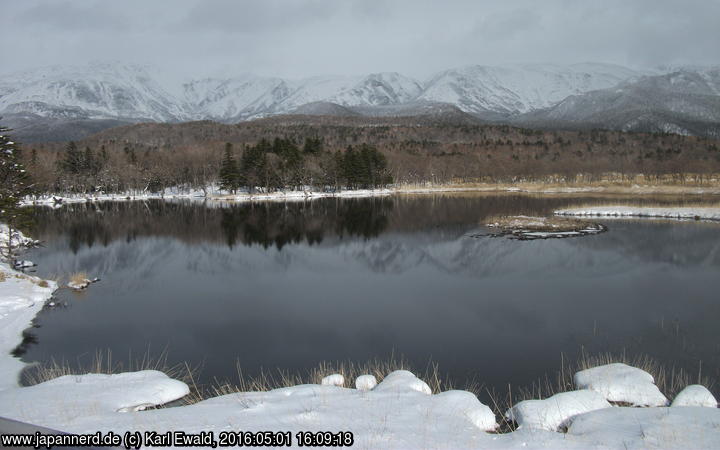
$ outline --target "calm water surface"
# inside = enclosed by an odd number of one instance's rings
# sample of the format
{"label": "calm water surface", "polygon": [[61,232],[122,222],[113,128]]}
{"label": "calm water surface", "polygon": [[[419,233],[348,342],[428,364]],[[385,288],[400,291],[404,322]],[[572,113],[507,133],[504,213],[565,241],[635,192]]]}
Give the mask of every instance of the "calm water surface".
{"label": "calm water surface", "polygon": [[[611,231],[593,237],[532,241],[469,237],[481,231],[485,218],[497,214],[546,214],[554,209],[580,204],[635,203],[639,200],[491,195],[459,195],[248,204],[220,207],[195,203],[145,202],[67,206],[60,209],[37,209],[38,235],[47,245],[30,253],[42,277],[84,271],[103,280],[82,293],[61,290],[56,297],[68,307],[43,310],[18,351],[26,362],[61,360],[88,365],[97,351],[111,350],[116,361],[136,359],[149,351],[154,356],[167,349],[169,362],[202,366],[200,381],[236,378],[236,360],[246,374],[255,375],[262,369],[304,371],[323,361],[348,360],[358,362],[400,354],[423,370],[431,359],[458,385],[473,379],[504,392],[509,384],[526,385],[559,368],[561,356],[573,360],[582,351],[646,354],[696,373],[701,360],[703,373],[720,380],[720,224],[686,222],[605,220]],[[667,204],[682,204],[684,199],[669,199]]]}

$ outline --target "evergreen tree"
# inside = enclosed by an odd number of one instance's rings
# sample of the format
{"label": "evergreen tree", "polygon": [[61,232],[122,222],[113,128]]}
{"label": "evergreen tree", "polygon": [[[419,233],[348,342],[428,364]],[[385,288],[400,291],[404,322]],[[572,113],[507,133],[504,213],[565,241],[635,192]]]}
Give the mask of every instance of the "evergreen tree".
{"label": "evergreen tree", "polygon": [[303,153],[308,154],[318,154],[322,153],[323,149],[323,142],[322,138],[317,137],[313,138],[307,137],[305,140],[303,148]]}
{"label": "evergreen tree", "polygon": [[224,157],[221,163],[221,167],[219,176],[220,180],[220,187],[225,190],[230,192],[235,193],[239,187],[240,175],[237,164],[232,152],[232,143],[226,143]]}
{"label": "evergreen tree", "polygon": [[84,154],[78,149],[76,144],[72,140],[66,146],[64,158],[59,161],[59,164],[62,171],[71,175],[77,175],[81,173],[84,167]]}
{"label": "evergreen tree", "polygon": [[242,182],[247,186],[251,193],[257,186],[267,186],[267,176],[268,168],[267,153],[271,148],[270,143],[263,139],[255,146],[248,146],[243,153],[241,161],[240,173]]}
{"label": "evergreen tree", "polygon": [[15,239],[18,227],[27,227],[30,223],[29,215],[26,209],[20,207],[21,200],[32,193],[32,187],[30,179],[21,161],[21,149],[7,134],[10,130],[4,127],[0,127],[0,221],[8,226],[5,242],[0,243],[0,256],[5,259],[14,260],[15,254]]}

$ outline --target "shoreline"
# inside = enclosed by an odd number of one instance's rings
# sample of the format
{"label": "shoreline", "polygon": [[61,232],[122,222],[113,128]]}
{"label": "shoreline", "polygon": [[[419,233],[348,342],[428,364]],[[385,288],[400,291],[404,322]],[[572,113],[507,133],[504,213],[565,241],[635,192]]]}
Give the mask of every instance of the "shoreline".
{"label": "shoreline", "polygon": [[590,194],[644,196],[657,195],[661,196],[669,195],[717,196],[720,202],[720,186],[662,185],[612,185],[564,185],[536,183],[500,184],[469,184],[450,184],[422,186],[418,185],[402,185],[394,187],[379,189],[346,190],[338,192],[324,192],[307,190],[297,191],[278,191],[270,193],[240,193],[236,194],[224,193],[213,187],[204,190],[182,191],[171,188],[162,193],[127,193],[92,195],[88,194],[45,194],[37,198],[23,200],[22,206],[56,206],[65,204],[110,201],[173,200],[180,199],[202,201],[237,202],[285,201],[299,201],[326,198],[363,198],[396,195],[427,195],[447,193],[510,193],[556,195]]}

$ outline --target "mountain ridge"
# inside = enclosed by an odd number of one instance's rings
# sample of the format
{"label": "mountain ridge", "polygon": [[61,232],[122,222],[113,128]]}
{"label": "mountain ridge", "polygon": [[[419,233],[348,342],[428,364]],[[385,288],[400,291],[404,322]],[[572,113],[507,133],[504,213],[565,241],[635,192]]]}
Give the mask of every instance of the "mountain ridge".
{"label": "mountain ridge", "polygon": [[[648,80],[656,80],[656,87],[645,89],[647,98],[659,97],[655,93],[676,97],[666,105],[656,100],[644,116],[652,118],[671,115],[673,108],[705,109],[701,114],[713,121],[717,117],[714,98],[720,98],[720,83],[713,74],[717,69],[688,69],[668,68],[695,80],[684,84],[701,92],[676,92],[679,84],[670,89],[656,78],[670,75],[661,71],[637,70],[612,64],[586,63],[567,65],[541,64],[520,64],[500,66],[473,65],[441,71],[422,81],[394,72],[381,72],[355,76],[318,76],[294,80],[245,74],[234,77],[193,79],[172,88],[158,80],[151,67],[116,63],[91,63],[84,66],[53,66],[0,77],[0,117],[28,140],[63,140],[78,134],[77,126],[81,123],[95,130],[103,124],[149,122],[177,122],[203,120],[233,123],[281,114],[356,114],[372,116],[447,115],[453,108],[489,122],[503,122],[526,126],[584,126],[637,129],[648,128],[692,134],[714,133],[712,126],[680,126],[664,119],[650,119],[650,126],[638,119],[634,127],[618,117],[628,115],[625,110],[592,115],[592,104],[581,99],[602,96],[605,102],[614,88],[626,86],[629,93],[635,83],[651,84]],[[624,102],[626,110],[639,94],[637,88]],[[683,121],[703,121],[691,113]],[[697,95],[708,95],[709,101],[698,99]],[[576,117],[591,117],[581,124]],[[664,121],[672,124],[664,127],[655,123]]]}

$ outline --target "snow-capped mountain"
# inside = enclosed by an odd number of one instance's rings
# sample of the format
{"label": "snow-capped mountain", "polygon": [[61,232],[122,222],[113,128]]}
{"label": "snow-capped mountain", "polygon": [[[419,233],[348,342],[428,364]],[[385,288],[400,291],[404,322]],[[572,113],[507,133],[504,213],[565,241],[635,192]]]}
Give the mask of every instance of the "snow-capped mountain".
{"label": "snow-capped mountain", "polygon": [[579,127],[598,127],[632,131],[668,132],[680,134],[720,137],[720,68],[681,68],[671,73],[644,77],[624,82],[612,88],[598,90],[568,97],[552,107],[516,117],[515,121],[521,125]]}
{"label": "snow-capped mountain", "polygon": [[161,87],[153,78],[146,69],[140,66],[102,63],[96,63],[81,67],[69,66],[54,66],[20,73],[0,78],[0,114],[29,113],[48,118],[69,119],[125,119],[159,121],[172,121],[185,119],[186,113],[185,106]]}
{"label": "snow-capped mountain", "polygon": [[421,83],[396,73],[381,73],[360,77],[315,77],[299,80],[285,80],[278,78],[260,77],[249,75],[223,80],[203,80],[190,82],[184,85],[185,99],[192,109],[189,114],[197,119],[211,119],[225,121],[235,121],[275,114],[289,113],[306,104],[321,102],[328,102],[343,106],[380,106],[406,103],[416,98],[422,91]]}
{"label": "snow-capped mountain", "polygon": [[[602,101],[606,103],[612,89],[627,89],[635,83],[648,83],[647,79],[678,72],[675,67],[643,72],[609,64],[543,65],[473,66],[443,71],[422,82],[398,73],[377,73],[361,76],[320,76],[296,80],[247,74],[229,77],[191,80],[177,87],[160,83],[152,68],[120,64],[97,63],[77,67],[55,66],[0,77],[0,115],[5,123],[33,139],[48,139],[48,129],[61,140],[79,134],[77,129],[65,135],[56,131],[66,127],[94,130],[114,124],[145,121],[172,122],[195,120],[212,120],[230,123],[278,114],[331,114],[336,111],[343,115],[426,115],[458,111],[489,120],[511,121],[520,118],[540,123],[579,113],[576,118],[592,115],[593,103],[599,101],[597,92],[605,92]],[[718,115],[714,101],[689,104],[687,98],[652,98],[682,89],[695,89],[682,95],[706,95],[712,98],[720,96],[716,71],[688,69],[681,70],[685,77],[668,78],[663,85],[649,86],[637,94],[649,101],[665,101],[670,109],[707,108],[700,114],[712,121]]]}
{"label": "snow-capped mountain", "polygon": [[571,95],[575,95],[594,90],[612,87],[623,81],[642,75],[643,73],[615,65],[587,63],[568,66],[546,65],[518,65],[499,67],[473,66],[445,71],[438,74],[429,81],[419,99],[430,101],[454,104],[464,111],[474,113],[495,113],[510,115],[527,112],[551,106]]}

